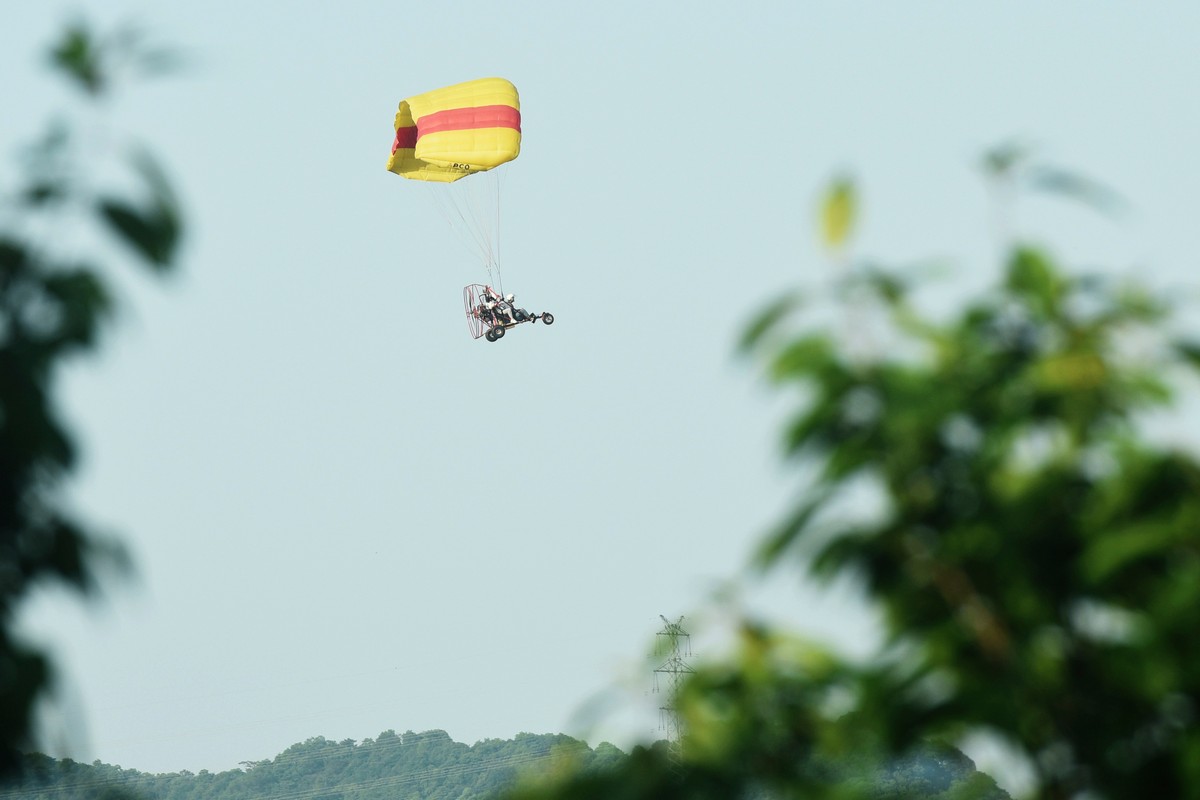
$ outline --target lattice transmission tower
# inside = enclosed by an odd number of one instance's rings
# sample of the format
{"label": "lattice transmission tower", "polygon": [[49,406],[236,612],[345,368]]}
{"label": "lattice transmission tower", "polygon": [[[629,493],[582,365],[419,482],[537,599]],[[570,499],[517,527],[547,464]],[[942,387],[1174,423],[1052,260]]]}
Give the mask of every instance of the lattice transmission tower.
{"label": "lattice transmission tower", "polygon": [[683,615],[675,623],[660,615],[665,628],[656,634],[656,652],[660,655],[666,654],[666,660],[654,670],[655,675],[654,688],[655,692],[660,691],[659,675],[663,675],[666,683],[666,700],[660,708],[660,729],[665,730],[673,752],[678,750],[681,734],[681,726],[677,705],[679,690],[687,675],[694,673],[694,669],[685,661],[692,656],[689,634],[682,626]]}

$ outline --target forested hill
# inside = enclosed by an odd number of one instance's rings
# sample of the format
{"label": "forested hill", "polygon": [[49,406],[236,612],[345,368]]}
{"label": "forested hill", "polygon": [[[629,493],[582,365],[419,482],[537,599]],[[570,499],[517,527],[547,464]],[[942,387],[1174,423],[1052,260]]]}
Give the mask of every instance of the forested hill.
{"label": "forested hill", "polygon": [[521,733],[511,740],[484,740],[472,746],[455,742],[443,730],[399,734],[389,730],[372,740],[336,742],[319,737],[292,746],[273,759],[242,763],[242,768],[221,772],[151,774],[96,762],[90,765],[33,754],[26,756],[27,773],[22,783],[0,787],[0,800],[94,800],[118,794],[155,800],[256,800],[264,797],[279,800],[468,800],[490,796],[498,790],[511,787],[524,770],[545,773],[559,759],[570,759],[585,766],[601,767],[608,761],[624,757],[617,748],[604,742],[594,749],[566,735]]}
{"label": "forested hill", "polygon": [[[399,734],[389,730],[372,740],[336,742],[319,737],[292,746],[273,759],[242,763],[241,768],[222,772],[152,774],[96,762],[89,765],[39,754],[25,755],[25,776],[21,782],[0,786],[0,800],[110,800],[132,798],[156,800],[484,800],[514,786],[522,774],[545,775],[570,763],[587,770],[619,765],[627,756],[611,744],[602,743],[595,748],[562,734],[519,734],[512,740],[484,740],[472,746],[455,742],[443,730]],[[904,797],[933,799],[970,797],[979,800],[1010,800],[992,779],[976,771],[970,759],[953,748],[928,748],[883,766],[861,759],[817,765],[816,770],[858,796],[891,800]]]}

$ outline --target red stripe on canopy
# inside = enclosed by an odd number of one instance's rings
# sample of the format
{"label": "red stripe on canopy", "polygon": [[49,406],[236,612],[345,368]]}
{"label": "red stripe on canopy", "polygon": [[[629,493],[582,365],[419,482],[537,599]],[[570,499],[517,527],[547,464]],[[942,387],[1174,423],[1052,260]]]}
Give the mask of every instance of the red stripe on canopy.
{"label": "red stripe on canopy", "polygon": [[419,120],[416,129],[416,138],[428,134],[446,131],[504,127],[513,129],[520,132],[520,110],[507,105],[492,105],[477,107],[449,109],[426,115]]}

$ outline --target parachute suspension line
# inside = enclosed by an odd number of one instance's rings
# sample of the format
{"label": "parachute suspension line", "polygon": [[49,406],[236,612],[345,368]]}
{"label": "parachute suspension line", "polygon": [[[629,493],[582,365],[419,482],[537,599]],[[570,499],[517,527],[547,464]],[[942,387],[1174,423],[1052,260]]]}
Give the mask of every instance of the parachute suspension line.
{"label": "parachute suspension line", "polygon": [[486,267],[488,275],[488,285],[497,290],[502,296],[504,292],[498,264],[488,264]]}
{"label": "parachute suspension line", "polygon": [[495,256],[494,260],[496,273],[496,287],[500,294],[505,295],[500,270],[500,260],[501,204],[500,200],[503,181],[507,171],[507,166],[503,165],[495,170],[494,187],[494,208],[495,212],[494,227]]}
{"label": "parachute suspension line", "polygon": [[467,198],[470,205],[469,213],[477,236],[478,245],[490,276],[495,270],[497,282],[500,269],[498,246],[499,231],[497,221],[499,197],[499,172],[490,172],[481,175],[477,175],[459,182],[465,184],[469,180],[471,184]]}
{"label": "parachute suspension line", "polygon": [[482,257],[485,263],[489,260],[490,248],[486,230],[481,229],[478,216],[473,210],[474,206],[468,186],[460,186],[463,180],[452,184],[433,184],[426,187],[434,204],[462,244],[477,257]]}
{"label": "parachute suspension line", "polygon": [[426,189],[434,205],[466,250],[481,259],[489,277],[489,283],[503,295],[499,253],[500,214],[502,179],[506,164],[497,169],[475,174],[451,183],[427,183]]}
{"label": "parachute suspension line", "polygon": [[479,187],[471,187],[469,178],[450,184],[428,184],[426,189],[433,204],[454,233],[454,238],[458,240],[466,250],[490,267],[494,262],[491,243],[492,236],[485,223],[490,215],[479,213],[477,197],[480,193]]}
{"label": "parachute suspension line", "polygon": [[472,228],[476,236],[477,247],[489,276],[489,284],[503,294],[500,260],[500,210],[502,177],[506,170],[506,164],[496,169],[456,182],[455,187],[470,181],[470,190],[462,193],[467,205],[466,213],[470,218]]}

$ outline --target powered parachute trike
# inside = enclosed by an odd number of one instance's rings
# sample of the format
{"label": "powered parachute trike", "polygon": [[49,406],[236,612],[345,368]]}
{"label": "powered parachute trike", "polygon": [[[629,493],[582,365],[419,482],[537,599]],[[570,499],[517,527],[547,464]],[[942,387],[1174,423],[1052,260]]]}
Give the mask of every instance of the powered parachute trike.
{"label": "powered parachute trike", "polygon": [[464,288],[463,295],[469,329],[473,338],[483,337],[491,343],[503,337],[508,329],[524,323],[534,323],[540,320],[547,325],[553,324],[554,316],[550,312],[531,313],[515,305],[514,294],[501,295],[489,285],[471,284]]}
{"label": "powered parachute trike", "polygon": [[521,141],[521,121],[519,97],[515,86],[504,78],[484,78],[442,88],[401,100],[395,119],[395,136],[386,169],[405,178],[426,183],[433,202],[457,231],[480,254],[489,277],[488,284],[472,283],[464,288],[468,325],[473,338],[501,339],[509,328],[527,322],[553,323],[552,313],[529,314],[514,305],[512,295],[505,295],[499,265],[499,199],[503,170],[497,169],[518,157]]}

